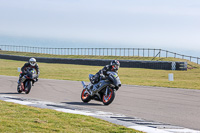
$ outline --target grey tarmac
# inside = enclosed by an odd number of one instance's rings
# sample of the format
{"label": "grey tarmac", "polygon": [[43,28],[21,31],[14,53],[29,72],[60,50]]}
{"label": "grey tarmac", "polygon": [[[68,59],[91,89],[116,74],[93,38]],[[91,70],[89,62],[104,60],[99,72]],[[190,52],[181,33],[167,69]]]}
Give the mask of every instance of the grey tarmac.
{"label": "grey tarmac", "polygon": [[0,95],[4,95],[15,96],[23,98],[28,98],[42,100],[56,103],[60,103],[76,107],[91,109],[95,109],[103,111],[110,112],[117,114],[122,114],[131,117],[142,118],[142,119],[165,123],[172,125],[179,126],[192,129],[200,130],[200,90],[186,89],[176,88],[154,87],[145,86],[129,85],[124,85],[116,92],[116,96],[113,102],[108,106],[104,106],[103,103],[94,100],[86,104],[82,102],[80,97],[82,89],[82,85],[80,81],[57,80],[49,79],[40,79],[32,88],[29,94],[17,94],[17,83],[18,77],[12,76],[4,76],[0,75]]}

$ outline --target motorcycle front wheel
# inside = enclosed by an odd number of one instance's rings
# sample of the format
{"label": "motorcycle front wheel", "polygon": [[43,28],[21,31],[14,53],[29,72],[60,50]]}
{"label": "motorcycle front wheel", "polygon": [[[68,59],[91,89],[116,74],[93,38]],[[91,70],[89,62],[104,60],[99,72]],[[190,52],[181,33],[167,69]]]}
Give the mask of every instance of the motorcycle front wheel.
{"label": "motorcycle front wheel", "polygon": [[19,93],[23,92],[22,91],[19,85],[17,85],[17,92]]}
{"label": "motorcycle front wheel", "polygon": [[115,97],[115,90],[111,88],[109,88],[109,91],[107,95],[105,94],[103,94],[103,96],[102,101],[104,105],[108,105],[113,102],[113,101]]}
{"label": "motorcycle front wheel", "polygon": [[28,94],[30,92],[32,85],[32,81],[28,80],[27,83],[27,85],[25,89],[25,93]]}
{"label": "motorcycle front wheel", "polygon": [[81,99],[84,103],[88,103],[91,99],[91,97],[89,93],[86,89],[83,89],[81,95]]}

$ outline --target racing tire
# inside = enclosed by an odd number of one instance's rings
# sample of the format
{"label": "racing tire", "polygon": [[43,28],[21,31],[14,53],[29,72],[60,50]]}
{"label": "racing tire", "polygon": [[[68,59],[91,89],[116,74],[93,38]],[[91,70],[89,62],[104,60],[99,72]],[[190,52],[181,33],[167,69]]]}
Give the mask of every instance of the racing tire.
{"label": "racing tire", "polygon": [[91,97],[89,93],[89,91],[88,93],[86,89],[83,89],[81,95],[81,99],[84,103],[88,103],[91,99]]}
{"label": "racing tire", "polygon": [[107,97],[105,94],[103,94],[102,101],[104,105],[108,105],[112,103],[115,97],[115,90],[111,88],[109,89],[109,93]]}
{"label": "racing tire", "polygon": [[29,94],[30,91],[32,86],[32,81],[28,80],[30,81],[26,81],[28,82],[26,88],[25,89],[25,93],[28,94]]}
{"label": "racing tire", "polygon": [[19,85],[17,85],[17,92],[20,93],[23,91],[21,90]]}

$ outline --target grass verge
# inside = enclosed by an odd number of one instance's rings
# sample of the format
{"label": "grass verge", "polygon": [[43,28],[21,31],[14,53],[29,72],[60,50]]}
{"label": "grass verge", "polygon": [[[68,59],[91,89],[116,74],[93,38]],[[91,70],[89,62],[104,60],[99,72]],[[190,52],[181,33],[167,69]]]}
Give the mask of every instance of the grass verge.
{"label": "grass verge", "polygon": [[[195,89],[200,89],[200,68],[196,67],[195,69],[190,69],[187,71],[182,71],[160,70],[147,69],[137,68],[120,68],[119,70],[119,74],[122,84],[137,85],[153,86],[168,87],[180,88]],[[88,75],[90,74],[94,74],[103,68],[99,66],[74,65],[68,64],[61,64],[41,63],[37,63],[39,64],[41,75],[40,73],[40,78],[65,80],[88,81]],[[17,71],[17,67],[21,67],[23,66],[25,62],[19,61],[8,60],[0,59],[0,75],[17,76],[20,74]],[[168,76],[169,72],[174,74],[174,81],[168,81]]]}
{"label": "grass verge", "polygon": [[0,101],[0,132],[37,132],[46,133],[53,132],[82,133],[80,132],[86,133],[84,132],[93,133],[101,133],[102,131],[106,133],[117,133],[115,132],[123,133],[127,132],[128,133],[139,133],[139,131],[138,131],[114,124],[110,123],[106,121],[88,116],[79,115],[60,112],[48,109],[43,109],[32,107],[17,104]]}

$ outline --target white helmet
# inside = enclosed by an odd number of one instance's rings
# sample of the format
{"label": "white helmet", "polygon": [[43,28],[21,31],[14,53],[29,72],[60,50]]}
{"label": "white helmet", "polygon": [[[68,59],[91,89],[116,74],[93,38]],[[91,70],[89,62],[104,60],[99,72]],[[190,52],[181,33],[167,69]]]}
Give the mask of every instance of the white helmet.
{"label": "white helmet", "polygon": [[31,58],[30,57],[29,62],[31,66],[35,66],[36,62],[36,59],[35,58]]}

